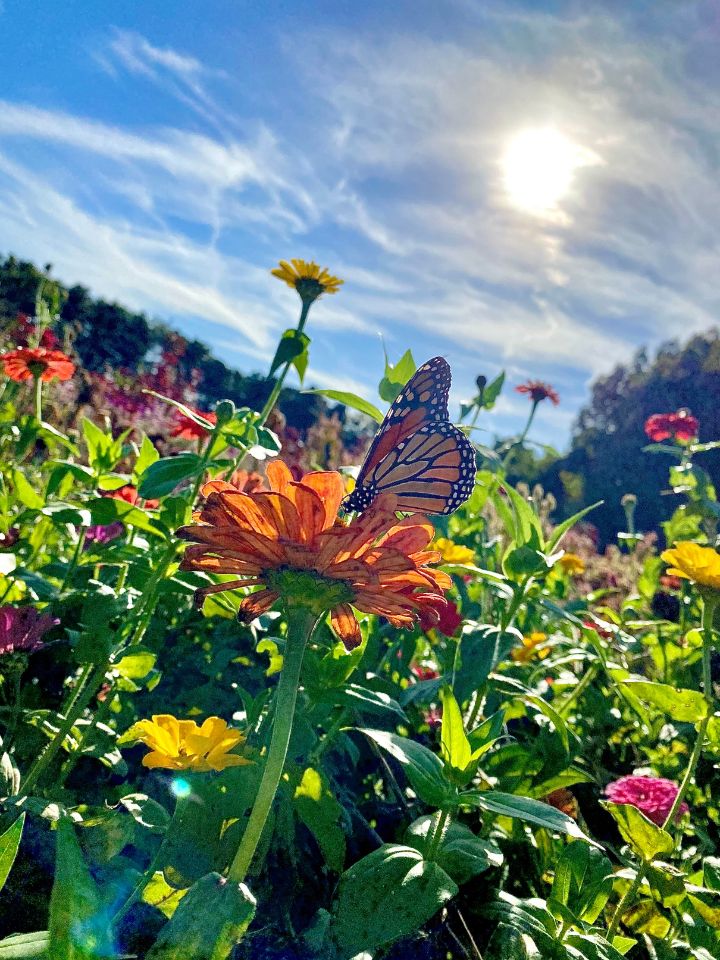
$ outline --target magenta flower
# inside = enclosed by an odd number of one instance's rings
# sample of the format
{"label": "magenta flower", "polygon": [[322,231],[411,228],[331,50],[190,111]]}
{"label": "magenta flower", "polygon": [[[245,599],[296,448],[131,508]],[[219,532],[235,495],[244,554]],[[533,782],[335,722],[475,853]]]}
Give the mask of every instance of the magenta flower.
{"label": "magenta flower", "polygon": [[107,525],[94,525],[87,528],[85,536],[85,541],[86,549],[90,543],[105,544],[119,537],[124,532],[124,527],[121,522],[117,521]]}
{"label": "magenta flower", "polygon": [[[629,775],[607,784],[605,794],[612,803],[632,805],[639,809],[645,816],[658,826],[663,825],[678,794],[678,785],[672,781],[664,778],[639,775]],[[689,812],[689,806],[683,801],[678,809],[676,819]]]}
{"label": "magenta flower", "polygon": [[20,651],[31,653],[38,651],[44,646],[42,639],[43,635],[60,622],[48,614],[42,614],[32,607],[28,606],[22,607],[5,606],[0,608],[0,656]]}

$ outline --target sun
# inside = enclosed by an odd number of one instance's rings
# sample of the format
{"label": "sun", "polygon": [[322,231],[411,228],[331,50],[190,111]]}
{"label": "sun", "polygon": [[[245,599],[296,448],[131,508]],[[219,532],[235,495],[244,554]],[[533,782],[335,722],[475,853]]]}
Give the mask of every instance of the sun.
{"label": "sun", "polygon": [[507,198],[512,205],[521,210],[539,216],[550,215],[557,212],[560,201],[566,196],[573,183],[575,171],[580,167],[592,165],[601,162],[599,157],[592,151],[575,143],[554,127],[521,130],[510,140],[501,161],[503,184]]}

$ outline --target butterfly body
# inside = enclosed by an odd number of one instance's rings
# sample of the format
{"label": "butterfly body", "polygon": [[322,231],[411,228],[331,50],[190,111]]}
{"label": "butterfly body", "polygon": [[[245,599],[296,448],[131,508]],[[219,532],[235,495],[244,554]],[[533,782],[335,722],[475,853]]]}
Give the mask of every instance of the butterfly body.
{"label": "butterfly body", "polygon": [[463,433],[450,423],[448,417],[448,401],[451,376],[449,365],[442,357],[436,357],[421,365],[391,406],[372,444],[358,477],[355,489],[345,501],[345,510],[365,510],[382,491],[394,492],[398,498],[397,507],[400,511],[445,514],[453,512],[469,497],[474,485],[476,468],[474,447]]}

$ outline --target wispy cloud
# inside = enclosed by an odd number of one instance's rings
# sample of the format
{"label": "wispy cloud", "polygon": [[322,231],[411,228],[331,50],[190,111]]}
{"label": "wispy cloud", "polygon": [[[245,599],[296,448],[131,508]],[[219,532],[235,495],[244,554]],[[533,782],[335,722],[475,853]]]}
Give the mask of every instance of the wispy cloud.
{"label": "wispy cloud", "polygon": [[[714,278],[720,265],[720,180],[717,175],[720,70],[714,70],[696,4],[663,5],[641,38],[633,11],[607,13],[602,5],[568,6],[562,15],[511,3],[477,4],[456,0],[443,30],[424,29],[422,17],[407,21],[404,32],[374,26],[352,31],[331,20],[319,25],[310,17],[286,39],[282,76],[266,93],[269,106],[263,117],[228,61],[205,63],[187,32],[185,50],[159,44],[135,31],[113,29],[96,55],[104,81],[139,105],[133,125],[108,112],[99,119],[28,103],[0,102],[1,206],[8,245],[41,261],[52,258],[63,275],[91,284],[97,292],[180,318],[221,344],[223,327],[238,331],[240,355],[258,362],[271,352],[273,336],[289,322],[288,292],[268,281],[267,269],[277,257],[297,255],[320,258],[348,280],[340,295],[322,302],[313,314],[315,371],[359,387],[377,382],[380,332],[392,351],[413,344],[419,357],[444,351],[456,367],[458,396],[470,393],[474,375],[506,366],[517,379],[532,374],[556,380],[567,406],[540,419],[548,432],[551,414],[563,429],[589,378],[628,358],[636,347],[713,325],[720,303]],[[556,217],[534,216],[507,203],[501,159],[518,130],[555,128],[594,163],[578,167]],[[142,99],[152,91],[157,117],[167,96],[173,99],[172,124],[143,124]],[[500,430],[522,418],[521,407],[508,401],[497,409]]]}

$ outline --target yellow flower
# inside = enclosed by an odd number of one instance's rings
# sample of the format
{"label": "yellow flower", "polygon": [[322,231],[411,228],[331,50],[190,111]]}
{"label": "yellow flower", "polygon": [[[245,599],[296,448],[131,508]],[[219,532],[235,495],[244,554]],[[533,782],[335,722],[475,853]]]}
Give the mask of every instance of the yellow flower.
{"label": "yellow flower", "polygon": [[511,657],[517,663],[521,663],[525,664],[531,661],[535,657],[542,660],[550,654],[550,647],[543,647],[542,645],[547,639],[547,634],[540,631],[535,631],[522,638],[522,647],[517,647],[511,651]]}
{"label": "yellow flower", "polygon": [[308,262],[300,259],[293,259],[289,262],[280,260],[278,267],[271,270],[271,274],[284,282],[297,291],[303,302],[311,303],[323,293],[332,294],[336,293],[344,281],[330,274],[326,268],[321,268],[313,261]]}
{"label": "yellow flower", "polygon": [[720,590],[720,555],[714,548],[704,547],[692,542],[677,542],[675,547],[664,551],[661,556],[662,560],[669,565],[667,573],[692,581],[699,586]]}
{"label": "yellow flower", "polygon": [[456,544],[452,541],[442,537],[435,540],[433,546],[441,555],[443,563],[450,564],[467,564],[474,562],[474,552],[470,548]]}
{"label": "yellow flower", "polygon": [[572,576],[577,576],[583,573],[586,569],[585,564],[582,558],[576,554],[571,552],[565,552],[558,562],[564,571]]}
{"label": "yellow flower", "polygon": [[217,717],[208,717],[199,728],[194,720],[179,720],[170,715],[153,715],[152,720],[142,720],[133,725],[123,739],[137,739],[150,748],[151,752],[144,757],[142,762],[145,767],[197,771],[222,770],[230,766],[236,766],[251,763],[247,758],[228,752],[245,739],[239,730],[228,728],[226,721]]}

